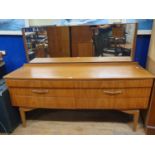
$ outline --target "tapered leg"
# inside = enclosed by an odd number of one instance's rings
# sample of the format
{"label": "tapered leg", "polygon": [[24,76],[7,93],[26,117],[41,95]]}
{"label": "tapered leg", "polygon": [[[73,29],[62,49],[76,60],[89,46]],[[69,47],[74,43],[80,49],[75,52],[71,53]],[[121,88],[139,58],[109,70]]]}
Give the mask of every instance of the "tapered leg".
{"label": "tapered leg", "polygon": [[26,127],[26,115],[24,110],[25,109],[20,107],[19,110],[22,123],[23,127]]}
{"label": "tapered leg", "polygon": [[122,112],[133,115],[133,130],[136,131],[138,123],[139,117],[139,110],[126,110],[122,111]]}
{"label": "tapered leg", "polygon": [[31,108],[27,108],[19,107],[19,110],[22,123],[23,127],[26,127],[26,112],[29,111],[34,110]]}
{"label": "tapered leg", "polygon": [[133,117],[134,121],[133,119],[134,122],[132,123],[134,123],[133,128],[134,131],[136,131],[138,123],[139,117],[139,110],[136,110],[133,115],[134,119]]}

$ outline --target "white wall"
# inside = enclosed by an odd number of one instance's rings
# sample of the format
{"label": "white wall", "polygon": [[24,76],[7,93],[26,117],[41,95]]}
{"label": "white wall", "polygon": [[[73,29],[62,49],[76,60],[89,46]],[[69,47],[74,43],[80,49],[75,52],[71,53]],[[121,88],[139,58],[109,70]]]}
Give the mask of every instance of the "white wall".
{"label": "white wall", "polygon": [[29,19],[29,25],[32,26],[36,26],[47,25],[51,25],[53,21],[54,22],[58,20],[60,19]]}

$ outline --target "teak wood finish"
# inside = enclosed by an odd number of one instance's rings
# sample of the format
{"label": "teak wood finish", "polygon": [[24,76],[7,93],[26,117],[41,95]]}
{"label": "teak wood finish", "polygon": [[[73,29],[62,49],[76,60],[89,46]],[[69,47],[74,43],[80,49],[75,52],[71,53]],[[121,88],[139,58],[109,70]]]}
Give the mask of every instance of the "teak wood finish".
{"label": "teak wood finish", "polygon": [[139,110],[148,108],[153,85],[154,77],[153,75],[141,67],[137,63],[131,62],[120,62],[122,63],[112,62],[103,63],[101,62],[91,62],[90,59],[87,63],[82,60],[78,62],[76,59],[69,63],[64,58],[59,60],[58,58],[56,59],[43,59],[42,63],[37,63],[37,59],[31,63],[25,65],[19,69],[5,76],[5,80],[9,88],[13,106],[19,107],[20,112],[22,121],[24,126],[26,126],[25,112],[37,108],[43,108],[66,109],[114,109],[123,111],[134,116],[134,130],[136,130],[139,114]]}

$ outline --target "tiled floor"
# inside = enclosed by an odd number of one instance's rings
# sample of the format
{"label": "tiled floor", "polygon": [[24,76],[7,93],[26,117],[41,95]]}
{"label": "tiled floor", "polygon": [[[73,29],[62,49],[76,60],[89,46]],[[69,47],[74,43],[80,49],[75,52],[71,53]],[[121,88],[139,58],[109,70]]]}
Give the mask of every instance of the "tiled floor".
{"label": "tiled floor", "polygon": [[63,134],[72,135],[132,135],[138,134],[136,135],[145,134],[142,122],[140,121],[136,132],[135,133],[132,129],[132,116],[123,113],[118,111],[106,111],[108,110],[103,111],[91,110],[92,111],[84,110],[77,111],[59,110],[35,110],[27,113],[27,126],[28,127],[24,128],[20,125],[18,126],[12,134],[33,135],[39,134],[40,135],[65,135]]}

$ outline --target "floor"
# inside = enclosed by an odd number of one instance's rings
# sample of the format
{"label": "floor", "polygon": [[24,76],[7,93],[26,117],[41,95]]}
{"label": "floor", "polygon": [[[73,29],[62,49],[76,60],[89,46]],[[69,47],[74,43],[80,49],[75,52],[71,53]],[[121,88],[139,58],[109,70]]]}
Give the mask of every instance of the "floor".
{"label": "floor", "polygon": [[27,127],[23,128],[21,124],[16,128],[12,134],[15,135],[145,135],[143,125],[141,120],[139,120],[139,124],[136,132],[135,133],[132,129],[132,116],[123,113],[118,111],[100,110],[81,110],[77,111],[69,110],[34,110],[32,111],[27,113]]}

